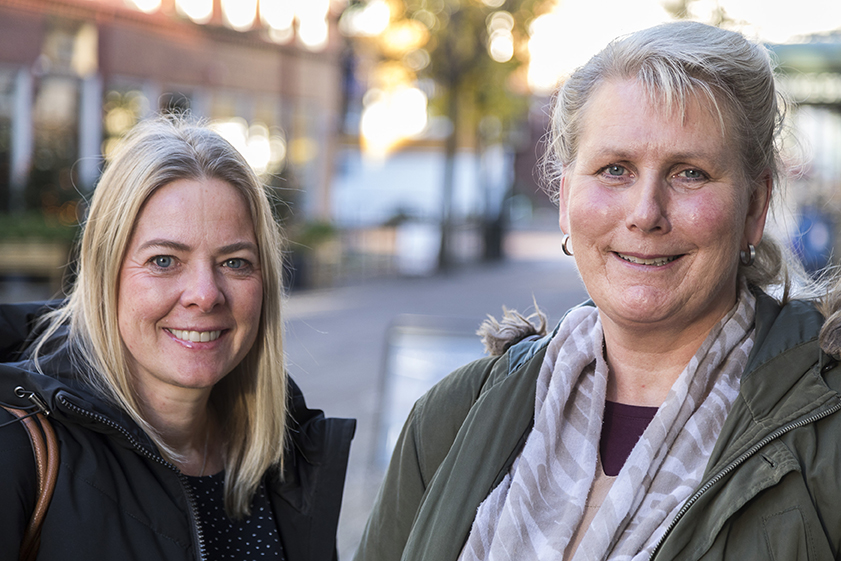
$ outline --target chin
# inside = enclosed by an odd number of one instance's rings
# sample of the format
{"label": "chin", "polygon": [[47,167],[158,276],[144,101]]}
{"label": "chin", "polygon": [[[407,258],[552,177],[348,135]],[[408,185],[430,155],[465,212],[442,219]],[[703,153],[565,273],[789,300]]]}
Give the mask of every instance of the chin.
{"label": "chin", "polygon": [[211,388],[228,374],[219,370],[218,365],[214,365],[214,367],[202,367],[194,365],[185,365],[176,371],[171,373],[170,378],[174,384],[184,388],[201,389]]}
{"label": "chin", "polygon": [[629,327],[640,326],[653,326],[659,323],[667,323],[678,315],[674,307],[665,302],[663,298],[627,298],[620,302],[606,302],[602,305],[596,300],[596,304],[600,311],[615,324]]}

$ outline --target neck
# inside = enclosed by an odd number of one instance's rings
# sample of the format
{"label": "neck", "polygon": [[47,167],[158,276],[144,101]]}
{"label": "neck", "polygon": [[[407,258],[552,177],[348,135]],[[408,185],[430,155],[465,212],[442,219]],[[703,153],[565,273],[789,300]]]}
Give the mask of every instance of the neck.
{"label": "neck", "polygon": [[213,420],[212,409],[209,405],[209,392],[187,391],[181,394],[163,396],[150,393],[145,395],[141,391],[139,397],[141,402],[144,419],[155,429],[169,448],[175,452],[176,456],[173,460],[185,474],[196,476],[205,475],[218,472],[223,466],[217,431]]}
{"label": "neck", "polygon": [[606,358],[610,371],[606,396],[608,400],[631,405],[660,407],[672,386],[706,338],[714,324],[694,329],[685,329],[677,333],[642,330],[638,328],[629,329],[612,322],[602,314],[605,342]]}

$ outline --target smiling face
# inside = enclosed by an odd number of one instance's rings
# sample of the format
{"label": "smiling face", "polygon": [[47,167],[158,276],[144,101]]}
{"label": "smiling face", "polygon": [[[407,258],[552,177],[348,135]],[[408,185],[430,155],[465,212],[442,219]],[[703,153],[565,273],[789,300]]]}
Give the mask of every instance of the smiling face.
{"label": "smiling face", "polygon": [[560,197],[560,228],[570,235],[576,262],[587,290],[602,313],[603,322],[630,329],[708,330],[735,304],[740,250],[761,240],[771,179],[767,179],[756,189],[747,183],[739,166],[736,148],[725,138],[710,102],[689,96],[685,117],[652,104],[644,89],[636,81],[607,81],[596,90],[585,110],[576,160],[562,177]]}
{"label": "smiling face", "polygon": [[159,395],[174,388],[210,389],[243,359],[254,343],[259,327],[262,298],[262,280],[258,248],[246,200],[231,185],[217,179],[176,181],[159,189],[147,200],[138,217],[120,270],[118,302],[118,322],[121,336],[129,355],[129,369],[141,394]]}

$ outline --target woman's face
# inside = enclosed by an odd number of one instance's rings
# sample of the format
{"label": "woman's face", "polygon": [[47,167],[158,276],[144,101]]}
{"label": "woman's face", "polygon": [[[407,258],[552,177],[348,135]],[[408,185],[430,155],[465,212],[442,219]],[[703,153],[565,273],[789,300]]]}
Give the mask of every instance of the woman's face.
{"label": "woman's face", "polygon": [[583,282],[606,322],[631,329],[709,330],[735,303],[740,249],[759,242],[763,231],[771,176],[754,189],[743,177],[735,148],[723,134],[717,117],[708,101],[693,97],[688,101],[685,118],[651,104],[640,84],[630,81],[607,81],[596,90],[583,117],[577,160],[562,178],[560,198],[560,226],[569,236]]}
{"label": "woman's face", "polygon": [[129,368],[142,394],[162,396],[174,388],[209,389],[232,370],[244,357],[252,346],[257,335],[262,303],[262,276],[258,248],[249,211],[241,194],[223,180],[178,180],[157,190],[146,202],[139,215],[120,270],[118,305],[118,319],[120,334],[129,354]]}

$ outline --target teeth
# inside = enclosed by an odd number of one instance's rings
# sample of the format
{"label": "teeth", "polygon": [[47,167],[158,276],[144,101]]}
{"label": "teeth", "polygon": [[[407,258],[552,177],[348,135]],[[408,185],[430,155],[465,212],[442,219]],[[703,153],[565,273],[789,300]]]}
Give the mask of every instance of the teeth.
{"label": "teeth", "polygon": [[662,266],[675,260],[678,256],[669,257],[665,257],[650,259],[645,259],[639,258],[617,253],[618,256],[624,260],[632,263],[653,266]]}
{"label": "teeth", "polygon": [[221,334],[221,331],[207,331],[203,332],[172,329],[167,329],[177,338],[185,341],[196,342],[209,342],[218,339]]}

